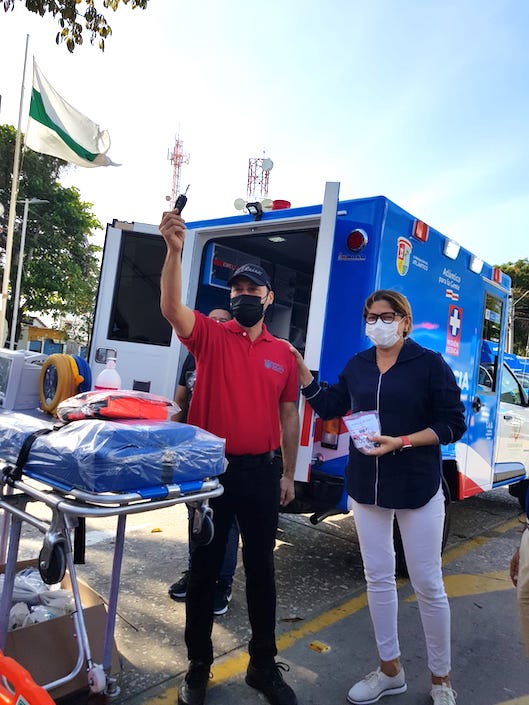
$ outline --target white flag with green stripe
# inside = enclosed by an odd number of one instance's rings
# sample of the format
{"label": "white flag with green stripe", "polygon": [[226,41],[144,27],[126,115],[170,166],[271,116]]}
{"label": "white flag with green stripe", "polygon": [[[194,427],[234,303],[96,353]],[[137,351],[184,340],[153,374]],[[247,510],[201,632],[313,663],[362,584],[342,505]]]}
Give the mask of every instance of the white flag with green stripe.
{"label": "white flag with green stripe", "polygon": [[87,167],[107,166],[111,165],[116,166],[106,155],[110,145],[110,135],[66,102],[53,88],[42,74],[34,60],[33,83],[28,125],[25,142],[26,146],[37,152],[56,157],[77,165]]}

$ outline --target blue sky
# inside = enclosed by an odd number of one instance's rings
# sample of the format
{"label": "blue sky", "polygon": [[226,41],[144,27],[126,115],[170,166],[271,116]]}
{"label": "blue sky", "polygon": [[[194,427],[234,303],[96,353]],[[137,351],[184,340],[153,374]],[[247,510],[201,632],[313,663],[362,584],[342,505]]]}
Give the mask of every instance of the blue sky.
{"label": "blue sky", "polygon": [[[110,156],[121,168],[71,169],[62,182],[76,185],[104,224],[114,218],[157,224],[171,188],[172,170],[166,155],[178,134],[191,161],[182,171],[182,183],[190,186],[186,218],[193,220],[234,214],[233,200],[246,195],[248,159],[265,154],[273,160],[269,197],[289,199],[295,207],[321,203],[325,181],[340,181],[342,199],[382,194],[493,264],[529,257],[529,51],[529,3],[525,0],[469,0],[440,2],[409,0],[267,0],[206,0],[185,3],[180,0],[153,0],[146,12],[122,6],[116,13],[106,10],[114,31],[103,54],[88,43],[70,55],[64,46],[55,46],[56,22],[28,14],[21,2],[7,15],[0,8],[1,123],[17,124],[26,33],[30,33],[30,49],[47,79],[67,101],[111,132]],[[22,127],[25,131],[31,81],[31,66],[26,79],[27,93]]]}

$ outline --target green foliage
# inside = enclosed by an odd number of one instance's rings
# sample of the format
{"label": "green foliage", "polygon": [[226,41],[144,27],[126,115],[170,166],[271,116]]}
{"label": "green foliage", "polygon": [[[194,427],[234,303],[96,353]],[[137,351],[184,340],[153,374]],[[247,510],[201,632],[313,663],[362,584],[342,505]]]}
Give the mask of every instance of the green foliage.
{"label": "green foliage", "polygon": [[[59,174],[69,167],[64,161],[28,150],[23,157],[18,200],[37,198],[49,201],[49,203],[30,205],[27,222],[24,265],[21,286],[19,322],[26,312],[38,312],[57,317],[68,315],[77,317],[86,322],[82,327],[87,332],[93,311],[98,280],[100,247],[91,243],[91,232],[102,227],[91,210],[92,204],[81,201],[80,194],[76,187],[65,188],[58,183]],[[16,129],[3,124],[0,128],[0,199],[5,207],[4,232],[7,228],[7,216],[10,197],[11,179]],[[10,279],[13,290],[17,272],[23,204],[17,205],[17,223],[15,228]],[[12,301],[7,308],[9,327],[12,315]],[[0,254],[5,248],[5,231],[0,243]]]}
{"label": "green foliage", "polygon": [[[85,30],[90,33],[90,40],[93,45],[97,39],[99,48],[104,51],[106,37],[112,34],[112,30],[105,17],[98,8],[102,4],[104,9],[112,9],[115,13],[121,2],[125,5],[129,5],[133,9],[138,8],[146,10],[149,0],[102,0],[102,2],[94,0],[25,0],[26,9],[42,16],[49,13],[58,18],[60,29],[56,36],[56,44],[64,42],[69,52],[73,52],[76,46],[83,44],[83,31]],[[16,4],[16,0],[0,0],[3,4],[5,11],[13,10]]]}
{"label": "green foliage", "polygon": [[529,339],[529,259],[526,258],[513,263],[509,262],[500,266],[500,269],[511,277],[512,283],[512,300],[514,308],[514,320],[513,324],[514,334],[514,343],[513,347],[515,353],[523,356],[527,355],[527,350]]}

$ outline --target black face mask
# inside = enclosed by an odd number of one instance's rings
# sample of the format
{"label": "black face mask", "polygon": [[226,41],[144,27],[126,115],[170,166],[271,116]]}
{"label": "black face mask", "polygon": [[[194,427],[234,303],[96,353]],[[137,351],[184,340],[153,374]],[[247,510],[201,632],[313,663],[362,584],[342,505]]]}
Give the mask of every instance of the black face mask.
{"label": "black face mask", "polygon": [[247,328],[254,326],[264,315],[264,305],[261,301],[260,297],[256,296],[243,294],[232,298],[230,302],[230,309],[233,316],[240,325]]}

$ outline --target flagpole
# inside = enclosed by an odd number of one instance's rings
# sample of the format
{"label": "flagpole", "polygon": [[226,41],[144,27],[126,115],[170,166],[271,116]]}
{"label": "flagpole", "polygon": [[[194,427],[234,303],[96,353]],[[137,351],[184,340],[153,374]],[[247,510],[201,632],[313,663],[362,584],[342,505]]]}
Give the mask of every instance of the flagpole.
{"label": "flagpole", "polygon": [[25,53],[22,79],[20,99],[18,125],[15,146],[12,183],[6,242],[5,259],[0,307],[0,347],[4,347],[4,334],[6,323],[7,306],[14,234],[14,230],[19,184],[20,158],[21,148],[21,127],[25,77],[28,53],[29,33],[26,37]]}

